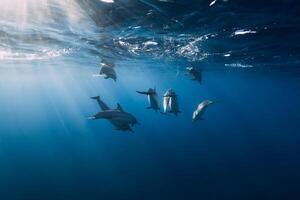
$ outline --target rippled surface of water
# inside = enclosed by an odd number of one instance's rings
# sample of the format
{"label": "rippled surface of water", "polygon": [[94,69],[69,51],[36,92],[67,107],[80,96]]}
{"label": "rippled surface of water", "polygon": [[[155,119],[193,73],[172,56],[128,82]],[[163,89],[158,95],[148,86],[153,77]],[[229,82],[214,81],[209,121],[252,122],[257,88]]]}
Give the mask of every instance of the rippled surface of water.
{"label": "rippled surface of water", "polygon": [[[225,199],[298,199],[298,185],[300,178],[299,136],[300,86],[299,58],[300,54],[299,33],[299,3],[293,0],[283,1],[201,0],[177,1],[169,0],[117,0],[111,1],[87,0],[2,0],[0,10],[0,160],[0,197],[7,200],[28,199]],[[119,102],[124,109],[137,117],[141,125],[133,127],[134,133],[116,131],[112,125],[105,120],[91,121],[86,119],[100,110],[90,97],[98,95],[111,107],[115,108]],[[160,100],[167,89],[172,88],[178,95],[181,112],[178,116],[168,116],[149,110],[146,97],[137,94],[135,90],[146,90],[150,87],[156,87]],[[118,81],[96,76],[100,70],[100,63],[104,60],[114,63]],[[193,124],[192,113],[200,102],[207,99],[219,102],[207,109],[203,119]],[[193,81],[186,74],[186,67],[196,66],[202,73],[202,82]]]}

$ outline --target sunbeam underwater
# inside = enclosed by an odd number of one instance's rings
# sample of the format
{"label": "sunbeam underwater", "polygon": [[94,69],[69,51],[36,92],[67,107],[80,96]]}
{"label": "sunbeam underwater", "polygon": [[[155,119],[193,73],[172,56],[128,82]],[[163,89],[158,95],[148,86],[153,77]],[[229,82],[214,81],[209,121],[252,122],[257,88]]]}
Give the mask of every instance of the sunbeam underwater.
{"label": "sunbeam underwater", "polygon": [[40,0],[1,0],[0,5],[0,175],[0,198],[7,200],[42,200],[125,199],[181,199],[197,200],[236,199],[299,199],[300,137],[300,67],[300,3],[295,0],[250,1],[242,0]]}

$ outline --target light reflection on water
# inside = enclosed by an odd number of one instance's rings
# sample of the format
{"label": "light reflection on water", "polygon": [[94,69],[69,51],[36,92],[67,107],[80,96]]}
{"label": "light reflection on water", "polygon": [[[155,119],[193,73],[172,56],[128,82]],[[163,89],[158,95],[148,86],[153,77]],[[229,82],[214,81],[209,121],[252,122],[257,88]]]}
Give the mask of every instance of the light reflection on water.
{"label": "light reflection on water", "polygon": [[[150,19],[156,17],[155,6],[139,19],[139,23],[124,22],[110,27],[97,26],[90,14],[72,1],[5,0],[0,13],[0,159],[0,194],[9,199],[128,199],[257,199],[274,199],[292,194],[299,175],[299,131],[300,85],[298,68],[289,68],[288,63],[297,63],[297,52],[292,54],[284,47],[291,47],[289,42],[276,46],[273,39],[264,24],[255,28],[251,19],[245,26],[234,23],[234,28],[218,30],[216,23],[206,28],[187,29],[190,13],[182,18],[171,19],[172,23],[155,26]],[[142,125],[134,127],[134,133],[118,132],[107,121],[88,121],[88,117],[99,111],[99,106],[89,98],[98,95],[113,109],[119,102],[125,110],[135,115]],[[182,113],[177,116],[165,116],[147,109],[147,99],[137,94],[135,90],[145,90],[150,87],[156,87],[161,100],[165,91],[170,88],[177,92]],[[102,57],[114,63],[118,78],[116,82],[93,76],[99,72]],[[205,114],[205,119],[192,124],[192,114],[198,103],[207,99],[221,102],[210,107]],[[199,66],[203,72],[203,81],[201,85],[185,75],[185,68],[192,65]],[[210,9],[221,9],[231,2],[217,1]],[[277,27],[269,24],[274,35]],[[234,13],[225,16],[237,18]],[[187,26],[178,31],[178,26]],[[192,17],[202,14],[195,12]],[[225,19],[222,12],[217,12]],[[165,9],[159,9],[160,14]]]}

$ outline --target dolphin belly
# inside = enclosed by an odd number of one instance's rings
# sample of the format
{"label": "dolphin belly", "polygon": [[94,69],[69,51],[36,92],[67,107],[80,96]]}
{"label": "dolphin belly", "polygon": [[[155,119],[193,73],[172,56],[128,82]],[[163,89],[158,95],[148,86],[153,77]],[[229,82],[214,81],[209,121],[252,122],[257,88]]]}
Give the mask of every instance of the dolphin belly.
{"label": "dolphin belly", "polygon": [[133,132],[133,131],[130,126],[129,124],[124,123],[120,123],[120,121],[112,119],[110,120],[109,120],[111,124],[115,127],[116,127],[117,130],[125,131],[129,131]]}
{"label": "dolphin belly", "polygon": [[116,117],[112,119],[114,122],[118,124],[129,125],[129,124],[132,125],[136,124],[136,120],[133,119],[129,117]]}
{"label": "dolphin belly", "polygon": [[170,97],[164,97],[163,104],[164,112],[167,112],[168,110],[169,103],[170,101]]}

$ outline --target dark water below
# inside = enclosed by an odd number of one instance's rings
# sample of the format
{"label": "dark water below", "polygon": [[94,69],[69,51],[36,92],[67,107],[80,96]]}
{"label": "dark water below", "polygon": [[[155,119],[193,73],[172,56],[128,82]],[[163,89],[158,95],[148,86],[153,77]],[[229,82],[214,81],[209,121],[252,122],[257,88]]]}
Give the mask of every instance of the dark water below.
{"label": "dark water below", "polygon": [[[103,199],[192,199],[299,199],[300,165],[300,115],[299,20],[298,13],[300,5],[297,1],[248,1],[218,0],[210,7],[211,1],[136,1],[122,0],[106,3],[94,0],[70,1],[63,2],[56,0],[49,1],[27,0],[3,0],[0,17],[0,178],[0,199],[11,200],[60,199],[64,200]],[[98,95],[114,109],[119,102],[125,110],[135,115],[141,124],[134,127],[134,133],[117,131],[105,120],[91,121],[86,119],[99,111],[99,106],[89,98]],[[147,99],[137,94],[135,90],[145,90],[155,85],[160,96],[171,87],[177,92],[182,113],[177,116],[166,116],[147,109]],[[99,72],[101,59],[107,59],[114,63],[118,78],[116,82],[93,76]],[[203,120],[193,123],[192,114],[198,103],[207,99],[219,101],[207,109]],[[192,65],[201,68],[203,80],[201,85],[185,75],[185,68]]]}

